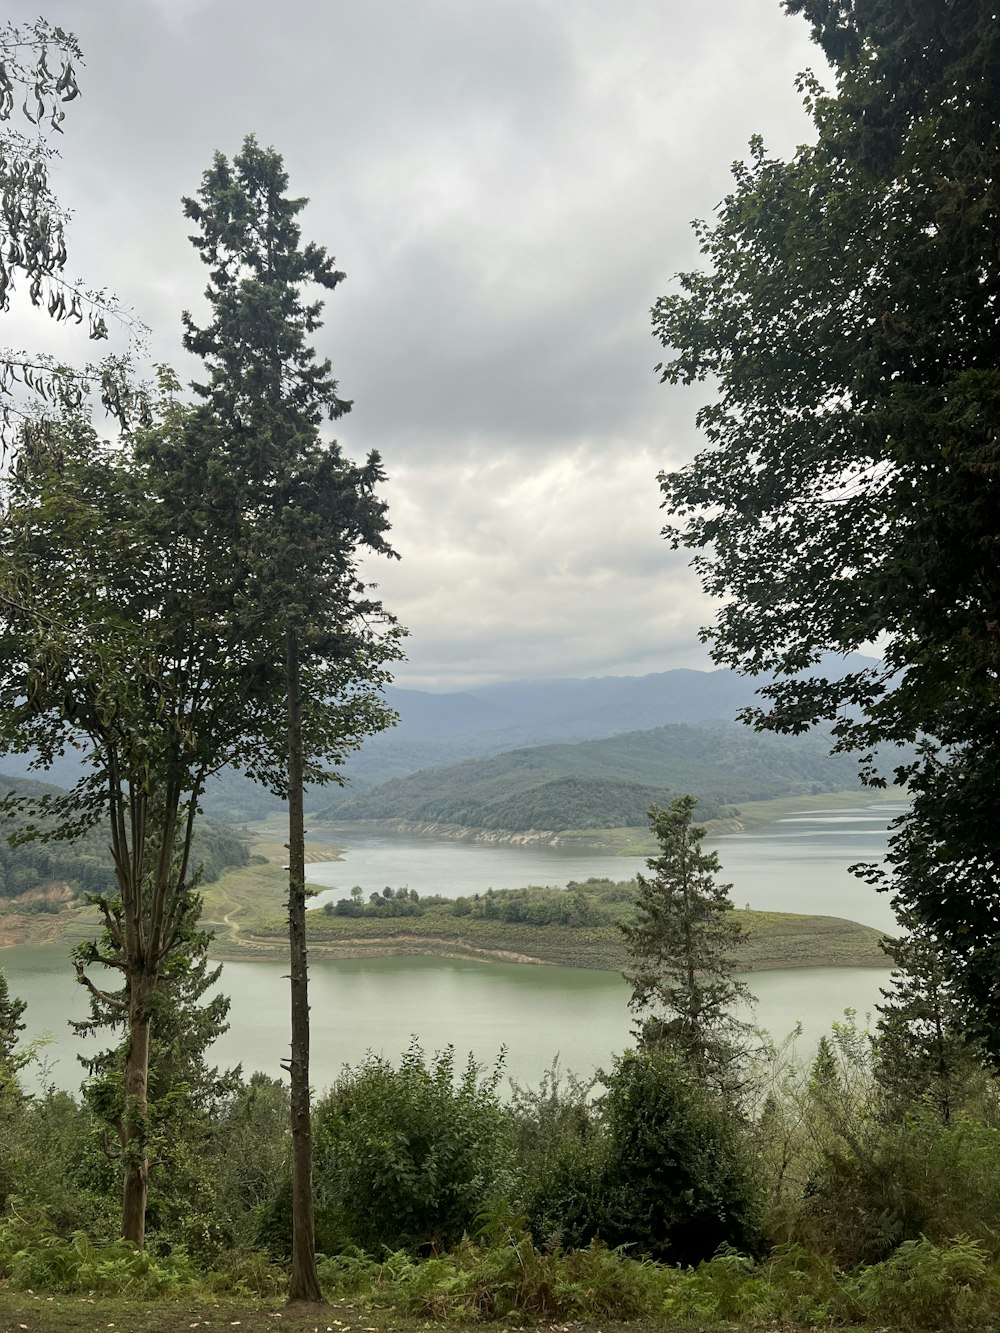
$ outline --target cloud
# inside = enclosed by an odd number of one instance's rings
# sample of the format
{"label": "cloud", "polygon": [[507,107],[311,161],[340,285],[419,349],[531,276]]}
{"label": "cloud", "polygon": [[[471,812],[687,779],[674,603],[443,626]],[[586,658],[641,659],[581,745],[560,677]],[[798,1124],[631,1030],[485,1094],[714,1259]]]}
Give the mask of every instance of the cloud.
{"label": "cloud", "polygon": [[[379,571],[386,601],[412,631],[403,683],[446,686],[507,676],[621,673],[705,662],[696,631],[712,612],[684,564],[661,540],[656,471],[683,463],[698,445],[692,416],[707,390],[669,390],[657,384],[648,309],[677,271],[698,262],[689,219],[709,215],[728,187],[728,167],[755,131],[785,154],[808,132],[792,82],[796,69],[821,64],[803,23],[783,16],[775,0],[574,0],[510,0],[488,5],[459,0],[307,0],[280,8],[259,0],[50,0],[46,17],[76,32],[86,52],[82,98],[70,108],[58,189],[76,211],[71,239],[74,269],[124,295],[153,329],[149,353],[191,376],[198,369],[179,349],[179,311],[199,308],[204,279],[178,200],[195,192],[216,148],[231,155],[249,130],[283,153],[294,193],[310,196],[303,233],[328,246],[349,279],[331,298],[317,343],[356,409],[337,425],[343,448],[354,457],[378,447],[390,472],[389,498],[402,562]],[[7,344],[47,337],[38,319],[9,317]],[[13,18],[35,17],[19,0]]]}

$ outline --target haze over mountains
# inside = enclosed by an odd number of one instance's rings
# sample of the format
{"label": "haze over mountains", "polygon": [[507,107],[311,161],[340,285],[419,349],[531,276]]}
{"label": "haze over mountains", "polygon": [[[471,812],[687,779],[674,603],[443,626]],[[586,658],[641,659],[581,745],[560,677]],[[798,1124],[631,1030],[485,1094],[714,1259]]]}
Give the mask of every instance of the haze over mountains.
{"label": "haze over mountains", "polygon": [[[398,814],[375,816],[361,810],[389,809],[384,791],[374,805],[360,801],[361,795],[385,783],[470,760],[523,752],[501,764],[499,771],[519,776],[497,788],[488,772],[486,806],[497,804],[492,816],[499,819],[509,799],[525,789],[525,773],[532,769],[547,782],[567,779],[604,780],[619,787],[607,787],[598,797],[640,812],[667,778],[665,735],[589,752],[571,753],[579,744],[685,724],[731,723],[740,709],[755,702],[755,681],[726,670],[677,669],[638,677],[571,678],[499,683],[457,693],[433,693],[390,686],[385,695],[399,714],[399,725],[370,739],[345,767],[348,784],[341,795],[335,787],[311,791],[308,803],[314,808],[344,807],[343,818],[406,817],[419,784],[394,792],[401,798]],[[786,777],[798,791],[853,785],[853,760],[826,760],[821,737],[788,738],[758,737],[747,728],[732,725],[724,736],[716,727],[701,735],[677,731],[672,739],[678,777],[700,782],[700,795],[717,800],[753,799],[753,784],[771,791],[775,743],[789,768]],[[231,769],[214,780],[204,799],[205,814],[214,819],[252,820],[279,809],[281,802]],[[70,753],[49,770],[47,779],[64,786],[73,785],[80,773],[79,761]],[[584,791],[578,784],[549,791],[546,796],[584,808],[595,794],[593,786]],[[826,673],[837,676],[871,661],[858,656],[823,663]],[[0,770],[18,777],[27,773],[27,756],[9,755],[0,760]],[[444,793],[454,775],[421,784]],[[737,754],[747,766],[740,774],[732,767]],[[533,756],[533,747],[562,747]],[[461,772],[455,780],[465,782],[470,774]]]}
{"label": "haze over mountains", "polygon": [[[346,767],[354,788],[364,787],[425,768],[524,747],[598,739],[680,723],[734,720],[739,710],[756,702],[756,687],[762,683],[728,670],[676,669],[639,677],[615,676],[585,679],[569,678],[505,682],[449,695],[389,687],[387,698],[400,715],[398,726],[370,739]],[[872,659],[854,656],[825,660],[821,668],[833,678],[872,663]]]}

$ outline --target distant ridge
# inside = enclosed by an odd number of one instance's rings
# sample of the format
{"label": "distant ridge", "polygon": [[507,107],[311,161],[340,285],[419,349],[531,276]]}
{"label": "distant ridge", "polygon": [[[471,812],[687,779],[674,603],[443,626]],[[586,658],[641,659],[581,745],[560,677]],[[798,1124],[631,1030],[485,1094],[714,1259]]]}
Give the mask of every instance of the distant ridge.
{"label": "distant ridge", "polygon": [[[682,668],[639,676],[613,676],[508,682],[451,693],[434,693],[390,685],[385,692],[388,703],[399,713],[399,725],[370,739],[344,766],[348,792],[353,795],[420,771],[530,747],[580,743],[682,723],[727,722],[756,701],[756,689],[763,683],[724,669],[704,671]],[[281,801],[230,768],[212,780],[203,804],[209,818],[240,822],[262,818],[281,808]],[[72,787],[83,771],[78,757],[67,752],[48,773],[29,775]],[[853,654],[849,659],[825,659],[821,668],[832,678],[873,661]],[[28,776],[29,755],[0,756],[0,768],[16,776]],[[329,787],[312,790],[310,805],[333,805],[335,793]]]}
{"label": "distant ridge", "polygon": [[741,802],[846,789],[859,785],[853,758],[829,755],[830,738],[820,734],[784,737],[758,733],[733,722],[670,725],[572,745],[535,746],[421,771],[357,794],[346,794],[323,808],[317,817],[323,820],[401,820],[509,831],[548,830],[642,826],[651,802],[663,803],[686,790],[700,797],[700,818],[714,818]]}

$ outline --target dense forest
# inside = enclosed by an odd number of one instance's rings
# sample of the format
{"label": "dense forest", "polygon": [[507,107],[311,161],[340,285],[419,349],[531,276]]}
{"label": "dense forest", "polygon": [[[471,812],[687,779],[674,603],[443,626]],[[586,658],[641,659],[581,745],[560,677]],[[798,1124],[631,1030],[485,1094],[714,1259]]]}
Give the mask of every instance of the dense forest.
{"label": "dense forest", "polygon": [[[29,823],[29,816],[12,811],[6,815],[7,838],[0,841],[0,897],[8,900],[7,910],[22,912],[57,912],[63,904],[61,899],[30,893],[55,883],[68,886],[76,900],[90,894],[108,894],[114,887],[114,863],[107,829],[98,825],[87,829],[73,841],[45,839],[46,820],[38,821],[39,836],[19,840]],[[245,839],[231,827],[206,822],[200,825],[193,845],[200,882],[212,883],[224,869],[245,865],[249,853]],[[46,784],[0,776],[0,789],[7,794],[65,796],[63,789]],[[22,902],[11,902],[26,894],[28,898]]]}

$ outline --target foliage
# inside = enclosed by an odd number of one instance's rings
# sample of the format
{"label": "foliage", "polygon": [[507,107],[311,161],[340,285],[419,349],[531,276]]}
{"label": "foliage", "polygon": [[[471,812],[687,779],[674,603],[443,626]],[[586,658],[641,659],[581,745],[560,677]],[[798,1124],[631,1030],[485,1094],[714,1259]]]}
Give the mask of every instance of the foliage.
{"label": "foliage", "polygon": [[725,1245],[754,1254],[761,1249],[762,1184],[751,1158],[745,1127],[723,1098],[710,1093],[691,1066],[668,1048],[655,1046],[618,1057],[610,1074],[602,1078],[608,1088],[600,1105],[608,1136],[608,1163],[600,1184],[599,1237],[611,1246],[627,1244],[650,1258],[681,1264],[697,1263]]}
{"label": "foliage", "polygon": [[[0,898],[14,899],[27,892],[54,882],[68,885],[77,898],[84,899],[91,895],[112,896],[114,887],[114,859],[109,846],[110,834],[106,826],[97,825],[83,830],[77,838],[65,841],[26,836],[32,823],[42,834],[58,825],[53,818],[42,815],[33,819],[15,808],[7,817],[7,838],[0,840]],[[213,883],[224,870],[245,865],[248,857],[246,842],[234,829],[206,822],[197,827],[193,841],[192,857],[199,870],[199,883]],[[36,795],[57,800],[66,792],[55,787],[22,779],[0,777],[0,788],[19,796]],[[19,910],[31,910],[31,904],[18,904]]]}
{"label": "foliage", "polygon": [[22,1096],[0,1104],[3,1115],[3,1201],[12,1216],[40,1219],[63,1236],[80,1229],[93,1237],[113,1234],[116,1210],[120,1207],[120,1185],[101,1145],[99,1129],[88,1109],[67,1093],[50,1089],[39,1097]]}
{"label": "foliage", "polygon": [[[143,1143],[151,1162],[145,1224],[149,1230],[183,1245],[190,1253],[202,1258],[218,1249],[225,1232],[219,1229],[216,1185],[206,1167],[221,1132],[217,1122],[224,1099],[240,1087],[239,1070],[224,1072],[207,1064],[208,1048],[228,1027],[229,998],[216,990],[223,967],[207,962],[208,937],[199,935],[171,958],[150,1003],[148,1118]],[[119,1170],[131,1147],[126,1118],[129,1112],[124,1075],[128,1054],[128,1033],[120,1012],[92,994],[89,1019],[72,1023],[78,1034],[106,1038],[109,1028],[123,1037],[116,1047],[78,1058],[88,1071],[82,1096],[99,1129],[104,1152]]]}
{"label": "foliage", "polygon": [[[66,279],[68,212],[52,191],[49,170],[57,154],[47,136],[63,133],[64,107],[80,95],[75,69],[83,55],[74,36],[40,18],[31,24],[0,25],[0,203],[0,313],[9,310],[18,282],[24,281],[31,305],[45,310],[51,319],[85,325],[92,341],[108,338],[108,317],[128,326],[132,339],[141,331],[112,295]],[[5,451],[10,443],[7,434],[14,420],[30,432],[33,420],[19,391],[27,390],[30,399],[78,409],[91,389],[97,388],[103,407],[123,424],[147,418],[146,394],[130,383],[128,357],[108,356],[98,363],[72,369],[48,354],[5,349],[0,355],[0,423]],[[10,127],[18,113],[32,129],[25,133]]]}
{"label": "foliage", "polygon": [[695,800],[692,796],[680,796],[665,811],[654,806],[649,810],[650,825],[660,845],[660,853],[647,861],[650,877],[639,874],[636,919],[621,926],[630,956],[625,978],[633,988],[629,1006],[636,1014],[648,1013],[641,1030],[641,1040],[667,1044],[717,1086],[733,1086],[741,1039],[749,1029],[731,1013],[736,1003],[753,1003],[748,986],[735,979],[737,952],[745,934],[733,916],[729,885],[718,884],[719,855],[701,850],[704,829],[692,824]]}
{"label": "foliage", "polygon": [[121,1241],[95,1244],[82,1232],[75,1232],[67,1238],[14,1223],[0,1224],[0,1273],[16,1291],[38,1289],[58,1292],[127,1293],[137,1300],[149,1299],[189,1287],[196,1281],[197,1268],[182,1252],[158,1259]]}
{"label": "foliage", "polygon": [[983,1053],[969,1034],[972,1024],[966,999],[957,989],[953,974],[954,960],[911,912],[901,919],[908,932],[895,941],[887,941],[883,947],[893,961],[892,989],[881,991],[886,1003],[879,1006],[875,1075],[891,1097],[906,1107],[926,1100],[946,1123],[960,1110],[982,1078]]}
{"label": "foliage", "polygon": [[378,1254],[403,1247],[413,1250],[439,1250],[461,1239],[488,1200],[503,1189],[507,1150],[507,1125],[498,1094],[503,1058],[488,1075],[471,1059],[457,1078],[452,1047],[428,1059],[414,1040],[396,1068],[375,1054],[354,1070],[346,1069],[330,1093],[317,1106],[315,1181],[319,1248],[338,1249],[351,1243]]}
{"label": "foliage", "polygon": [[12,1068],[20,1033],[25,1030],[25,1025],[21,1020],[27,1003],[10,994],[8,984],[2,970],[0,970],[0,1092],[6,1079],[6,1072]]}
{"label": "foliage", "polygon": [[289,1092],[282,1082],[257,1073],[217,1102],[212,1115],[216,1130],[200,1165],[217,1208],[219,1232],[236,1253],[252,1251],[258,1243],[263,1220],[289,1170]]}
{"label": "foliage", "polygon": [[[769,157],[756,138],[713,225],[696,225],[708,271],[680,274],[680,292],[656,302],[653,326],[667,352],[662,378],[676,384],[711,379],[719,395],[698,414],[708,445],[689,467],[661,478],[671,542],[691,548],[705,588],[723,600],[711,637],[715,661],[755,674],[774,672],[755,725],[796,732],[829,720],[839,748],[868,757],[877,745],[919,744],[896,768],[915,798],[891,845],[891,870],[870,875],[912,909],[963,962],[957,976],[968,992],[979,1033],[1000,1052],[997,813],[1000,568],[996,418],[1000,398],[996,181],[1000,156],[1000,39],[991,5],[974,0],[903,5],[884,0],[852,5],[788,0],[788,11],[805,13],[832,64],[836,90],[827,95],[808,74],[799,80],[818,137],[787,162]],[[823,651],[846,653],[877,640],[884,659],[833,680],[815,669]]]}
{"label": "foliage", "polygon": [[564,1077],[555,1061],[537,1089],[514,1085],[511,1100],[516,1170],[514,1197],[535,1244],[549,1251],[577,1249],[599,1231],[599,1183],[606,1167],[609,1149],[603,1123],[593,1096],[595,1081],[585,1082],[571,1074]]}

